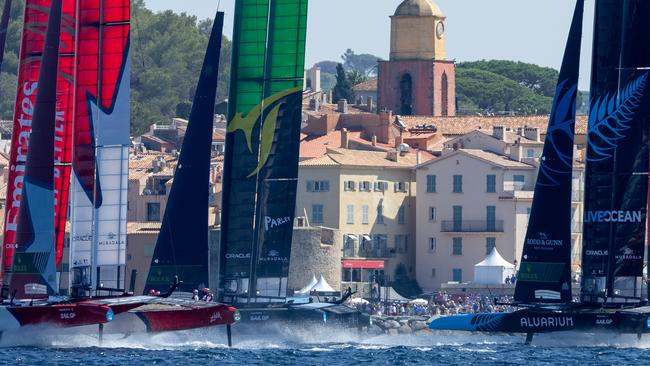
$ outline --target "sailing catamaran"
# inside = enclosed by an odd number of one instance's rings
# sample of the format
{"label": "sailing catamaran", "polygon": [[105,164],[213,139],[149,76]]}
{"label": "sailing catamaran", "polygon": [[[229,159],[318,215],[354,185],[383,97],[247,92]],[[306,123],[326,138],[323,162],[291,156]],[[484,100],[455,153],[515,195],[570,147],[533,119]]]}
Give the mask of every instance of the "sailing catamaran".
{"label": "sailing catamaran", "polygon": [[236,309],[221,303],[200,301],[190,301],[192,290],[207,287],[209,274],[209,240],[208,236],[209,176],[213,130],[214,110],[218,80],[224,13],[218,12],[214,23],[199,80],[170,193],[145,286],[145,293],[154,290],[166,292],[174,278],[179,278],[183,281],[175,286],[186,298],[162,298],[131,312],[144,322],[149,332],[200,328],[221,325],[227,325],[228,343],[231,344],[230,325],[239,320],[239,315]]}
{"label": "sailing catamaran", "polygon": [[288,277],[297,187],[306,30],[308,1],[252,0],[236,0],[228,121],[224,169],[219,292],[219,300],[236,306],[242,314],[242,322],[266,323],[280,320],[330,322],[337,319],[350,323],[367,323],[368,319],[363,317],[356,309],[340,304],[326,303],[309,303],[309,297],[297,298],[288,295]]}
{"label": "sailing catamaran", "polygon": [[94,324],[103,324],[113,320],[113,312],[108,306],[87,302],[70,302],[65,299],[54,297],[58,292],[56,270],[54,195],[55,127],[57,96],[57,87],[62,10],[62,0],[52,0],[48,17],[47,30],[43,39],[42,60],[39,66],[38,88],[33,106],[33,118],[31,125],[30,143],[27,150],[23,174],[23,180],[15,238],[10,260],[12,266],[4,268],[3,291],[5,295],[11,288],[11,298],[5,297],[0,307],[0,333],[30,325],[51,325],[61,327],[67,327]]}
{"label": "sailing catamaran", "polygon": [[580,42],[584,1],[578,0],[557,88],[542,157],[515,291],[514,304],[522,309],[510,313],[468,314],[440,318],[430,322],[430,329],[493,332],[527,333],[526,343],[531,343],[534,333],[574,330],[609,331],[641,335],[650,332],[650,309],[645,298],[641,297],[648,187],[648,134],[650,118],[650,102],[646,91],[650,54],[644,46],[650,39],[650,3],[643,0],[614,1],[600,0],[596,2],[595,34],[592,79],[592,99],[589,119],[581,302],[574,302],[571,290],[571,174]]}

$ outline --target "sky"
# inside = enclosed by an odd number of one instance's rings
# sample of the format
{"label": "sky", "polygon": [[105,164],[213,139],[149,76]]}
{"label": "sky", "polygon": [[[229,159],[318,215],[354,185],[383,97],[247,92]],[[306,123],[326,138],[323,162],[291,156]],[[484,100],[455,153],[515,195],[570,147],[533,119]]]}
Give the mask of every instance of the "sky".
{"label": "sky", "polygon": [[[447,57],[459,62],[486,59],[499,59],[527,62],[559,69],[561,63],[576,0],[434,0],[446,17]],[[390,51],[390,17],[402,0],[310,0],[309,7],[306,64],[309,68],[314,63],[324,60],[340,61],[343,53],[349,48],[358,53],[369,53],[387,59]],[[156,11],[169,9],[194,15],[202,19],[214,16],[217,7],[226,13],[225,33],[230,39],[232,32],[235,0],[146,0],[147,7]],[[580,88],[586,90],[589,86],[589,78],[594,0],[586,0],[582,50]]]}

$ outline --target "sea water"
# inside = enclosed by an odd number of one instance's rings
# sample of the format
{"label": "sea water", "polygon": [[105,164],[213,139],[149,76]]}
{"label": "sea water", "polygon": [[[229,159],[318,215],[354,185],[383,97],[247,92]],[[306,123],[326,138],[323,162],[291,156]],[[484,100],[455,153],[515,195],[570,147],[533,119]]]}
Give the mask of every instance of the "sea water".
{"label": "sea water", "polygon": [[274,330],[244,329],[235,325],[233,329],[234,348],[227,348],[224,328],[178,332],[151,335],[141,334],[127,336],[119,335],[106,335],[101,343],[96,335],[71,333],[67,335],[40,333],[5,336],[0,343],[0,365],[189,365],[347,365],[367,364],[378,365],[427,365],[431,364],[460,365],[531,365],[546,364],[593,365],[648,364],[650,357],[650,336],[639,341],[636,336],[620,335],[587,334],[575,332],[536,336],[532,346],[524,346],[522,335],[492,335],[443,332],[427,332],[417,335],[376,335],[351,331],[333,331],[329,329],[309,329],[283,328]]}

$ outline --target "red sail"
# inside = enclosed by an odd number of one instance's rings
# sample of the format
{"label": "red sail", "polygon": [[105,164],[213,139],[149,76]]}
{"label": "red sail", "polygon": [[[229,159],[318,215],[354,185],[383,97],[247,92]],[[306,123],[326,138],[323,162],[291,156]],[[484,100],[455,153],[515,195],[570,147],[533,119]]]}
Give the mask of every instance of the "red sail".
{"label": "red sail", "polygon": [[[99,106],[105,109],[110,109],[116,96],[116,92],[124,61],[129,37],[130,5],[128,0],[87,0],[79,4],[78,57],[76,76],[76,99],[74,135],[74,154],[73,163],[74,171],[88,197],[96,208],[101,205],[101,192],[95,185],[95,169],[94,134],[100,131],[93,131],[88,104],[90,99],[99,99]],[[100,2],[105,9],[100,9]],[[99,28],[97,24],[104,25]]]}
{"label": "red sail", "polygon": [[[3,250],[2,273],[13,265],[13,256],[16,246],[16,233],[27,151],[39,74],[49,10],[51,0],[26,0],[16,99],[8,178]],[[71,132],[72,122],[75,28],[76,0],[63,0],[63,9],[59,63],[59,75],[57,85],[57,110],[55,144],[55,201],[56,263],[60,263],[62,256],[68,201],[68,193],[71,156]]]}

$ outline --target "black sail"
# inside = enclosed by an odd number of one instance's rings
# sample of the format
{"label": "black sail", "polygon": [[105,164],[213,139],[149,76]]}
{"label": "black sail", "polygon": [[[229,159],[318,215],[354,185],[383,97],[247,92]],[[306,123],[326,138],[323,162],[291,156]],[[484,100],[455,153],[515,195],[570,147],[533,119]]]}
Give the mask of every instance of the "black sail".
{"label": "black sail", "polygon": [[584,5],[584,0],[578,0],[571,27],[557,86],[540,164],[528,227],[525,239],[515,292],[515,301],[521,303],[568,303],[572,301],[571,288],[571,198],[575,118]]}
{"label": "black sail", "polygon": [[642,0],[597,0],[596,5],[591,105],[588,132],[588,145],[584,223],[583,256],[582,301],[586,303],[621,302],[635,302],[641,295],[646,226],[648,178],[648,131],[650,122],[649,85],[650,50],[647,46],[650,41],[650,2]]}
{"label": "black sail", "polygon": [[298,165],[307,9],[307,0],[238,0],[236,4],[229,104],[229,118],[224,169],[222,225],[221,230],[220,299],[225,302],[238,304],[283,301],[287,293],[287,282],[295,206]]}
{"label": "black sail", "polygon": [[208,240],[209,177],[214,115],[223,28],[224,13],[218,12],[212,30],[190,115],[171,189],[146,284],[145,291],[153,290],[166,291],[176,275],[183,282],[180,287],[183,292],[207,286],[208,278],[209,245]]}
{"label": "black sail", "polygon": [[50,295],[58,292],[55,264],[54,225],[54,147],[58,66],[62,5],[62,0],[53,0],[50,7],[42,61],[39,72],[39,87],[37,91],[26,163],[18,222],[16,233],[16,248],[12,270],[6,274],[5,280],[9,283],[11,291],[17,291],[17,298],[32,297],[36,295]]}

